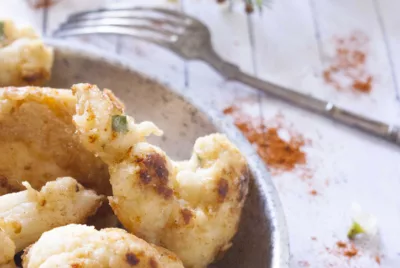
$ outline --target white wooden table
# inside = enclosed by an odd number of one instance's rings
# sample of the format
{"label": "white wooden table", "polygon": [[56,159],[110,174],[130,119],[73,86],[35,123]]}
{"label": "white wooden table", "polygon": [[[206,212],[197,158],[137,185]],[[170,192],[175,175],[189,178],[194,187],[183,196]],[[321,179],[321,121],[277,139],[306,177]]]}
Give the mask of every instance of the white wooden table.
{"label": "white wooden table", "polygon": [[[255,90],[239,84],[227,82],[206,65],[200,62],[186,62],[165,50],[127,37],[106,36],[81,37],[80,39],[121,55],[133,61],[139,70],[194,96],[208,105],[212,104],[222,109],[240,98],[249,100],[247,113],[268,119],[280,111],[292,127],[312,141],[312,145],[306,148],[309,165],[315,170],[314,177],[305,183],[294,172],[272,177],[280,196],[288,223],[292,258],[290,267],[400,267],[400,151],[397,147],[270,98]],[[350,110],[392,123],[400,123],[400,100],[395,96],[399,94],[400,68],[400,2],[396,0],[276,0],[261,14],[246,15],[239,2],[231,11],[214,4],[215,0],[184,0],[178,1],[156,0],[130,1],[138,5],[158,5],[181,10],[198,18],[211,28],[215,49],[224,57],[233,61],[246,71],[257,76],[336,103]],[[321,74],[332,55],[333,48],[332,37],[345,35],[355,30],[361,30],[369,36],[368,71],[375,76],[372,93],[364,96],[338,91],[324,83]],[[32,10],[24,0],[0,1],[0,18],[12,18],[18,22],[31,24],[44,35],[49,35],[71,13],[118,1],[64,0],[48,9]],[[374,246],[360,246],[361,255],[350,260],[327,251],[325,247],[334,248],[337,240],[346,240],[346,233],[351,221],[350,205],[354,201],[378,218],[379,240]],[[377,253],[382,256],[381,266],[374,260]],[[316,197],[308,193],[313,188],[319,193]]]}

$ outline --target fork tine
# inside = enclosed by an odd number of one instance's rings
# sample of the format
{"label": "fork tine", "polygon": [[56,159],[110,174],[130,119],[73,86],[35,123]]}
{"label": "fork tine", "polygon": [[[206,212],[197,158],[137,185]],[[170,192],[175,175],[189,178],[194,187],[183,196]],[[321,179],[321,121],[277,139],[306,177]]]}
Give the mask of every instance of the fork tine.
{"label": "fork tine", "polygon": [[98,13],[94,13],[89,16],[75,18],[67,21],[71,22],[83,20],[96,20],[106,18],[128,19],[137,20],[147,21],[153,24],[162,25],[169,25],[175,27],[185,27],[186,23],[179,21],[167,19],[162,18],[164,19],[155,18],[147,16],[130,16],[132,15],[126,16],[120,16],[117,14]]}
{"label": "fork tine", "polygon": [[180,28],[172,28],[171,30],[164,27],[159,27],[158,24],[150,23],[142,23],[146,21],[140,19],[136,20],[131,19],[107,18],[100,18],[95,20],[82,20],[71,22],[65,23],[60,26],[60,30],[72,28],[90,27],[97,26],[115,26],[126,27],[135,29],[140,30],[145,30],[164,35],[167,37],[172,36],[177,36],[183,33],[184,29]]}
{"label": "fork tine", "polygon": [[168,39],[163,39],[145,35],[143,30],[138,31],[134,29],[130,28],[115,26],[88,26],[84,27],[76,28],[61,29],[57,30],[54,34],[54,36],[59,37],[77,36],[81,35],[100,34],[113,34],[129,36],[142,40],[149,42],[165,47],[171,47],[172,43],[176,41],[175,39],[171,37]]}
{"label": "fork tine", "polygon": [[110,6],[110,7],[87,11],[76,13],[69,16],[69,20],[77,20],[83,18],[89,18],[92,16],[96,16],[96,14],[112,13],[119,17],[129,17],[137,15],[140,11],[144,11],[144,13],[151,13],[161,15],[168,18],[172,20],[184,21],[187,24],[196,19],[189,16],[183,14],[179,12],[171,10],[159,8],[133,7],[127,7],[123,8]]}
{"label": "fork tine", "polygon": [[174,10],[161,8],[153,7],[151,8],[147,7],[139,7],[136,9],[146,11],[157,12],[166,15],[168,15],[176,17],[183,19],[193,19],[193,18],[180,12]]}
{"label": "fork tine", "polygon": [[[68,21],[84,20],[101,18],[105,17],[118,18],[145,18],[157,20],[160,16],[154,17],[156,16],[151,16],[151,13],[145,13],[137,12],[126,10],[105,10],[103,11],[88,13],[79,16],[71,15],[68,19]],[[169,21],[173,24],[185,25],[189,23],[188,21],[173,17],[170,17],[162,15],[161,19],[168,21]]]}
{"label": "fork tine", "polygon": [[93,20],[106,19],[104,18],[111,19],[129,19],[137,21],[145,21],[155,25],[165,26],[178,27],[182,28],[187,26],[187,23],[180,21],[162,18],[162,19],[158,18],[154,18],[149,16],[134,16],[131,14],[119,14],[108,12],[104,12],[100,13],[93,13],[89,14],[86,16],[80,17],[68,18],[67,22],[74,22],[84,20]]}

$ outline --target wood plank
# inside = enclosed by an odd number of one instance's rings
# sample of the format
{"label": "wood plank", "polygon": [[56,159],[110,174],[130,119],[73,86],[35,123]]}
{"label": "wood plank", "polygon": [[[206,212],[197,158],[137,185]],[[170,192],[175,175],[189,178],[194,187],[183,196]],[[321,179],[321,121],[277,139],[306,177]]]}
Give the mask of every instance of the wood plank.
{"label": "wood plank", "polygon": [[29,25],[33,27],[38,33],[42,33],[42,22],[43,14],[42,10],[36,10],[31,7],[27,1],[18,0],[20,1],[0,1],[0,19],[11,19],[18,24],[25,25]]}
{"label": "wood plank", "polygon": [[[184,89],[184,60],[180,58],[171,52],[165,49],[152,44],[148,43],[128,37],[121,37],[119,45],[119,53],[128,59],[131,60],[138,70],[150,76],[179,90]],[[160,7],[177,10],[181,9],[179,2],[170,2],[163,0],[157,0],[145,1],[135,1],[135,5],[141,6]],[[126,1],[123,3],[128,3],[131,1]]]}
{"label": "wood plank", "polygon": [[61,0],[55,4],[48,7],[48,33],[49,35],[58,28],[58,26],[66,20],[68,16],[74,13],[98,8],[112,2],[111,0],[87,0],[83,1],[77,0]]}
{"label": "wood plank", "polygon": [[[333,123],[314,114],[295,108],[276,100],[265,98],[263,102],[263,115],[268,120],[280,113],[284,116],[284,122],[290,130],[299,133],[313,143],[303,148],[307,157],[307,163],[305,167],[311,170],[312,177],[308,179],[302,176],[302,169],[273,176],[273,180],[278,190],[285,212],[290,236],[292,260],[291,267],[302,267],[306,261],[312,267],[341,267],[380,267],[375,261],[375,255],[381,254],[385,256],[382,260],[382,267],[397,267],[389,265],[398,259],[396,249],[399,245],[398,241],[393,235],[394,221],[400,221],[400,211],[396,208],[399,204],[397,191],[392,189],[400,186],[399,180],[400,170],[398,163],[400,159],[400,148],[338,124]],[[379,235],[380,243],[363,246],[359,246],[360,256],[349,261],[347,257],[337,253],[336,242],[340,240],[346,241],[346,235],[351,223],[352,214],[350,209],[353,202],[359,203],[364,209],[378,218],[380,231]],[[316,197],[309,192],[313,190],[317,191]],[[316,241],[312,241],[312,237],[316,237]],[[380,250],[375,249],[380,246]]]}
{"label": "wood plank", "polygon": [[[183,83],[183,61],[171,53],[153,45],[139,41],[129,37],[124,37],[112,35],[92,35],[80,37],[69,37],[68,40],[76,40],[86,42],[108,51],[113,51],[124,56],[126,58],[133,61],[139,70],[151,76],[163,81],[173,81],[174,85],[182,87]],[[72,1],[63,1],[49,8],[49,32],[53,32],[70,14],[81,11],[93,9],[112,4],[117,4],[121,6],[132,6],[132,1],[118,1],[107,0],[97,1],[84,1],[74,0]],[[162,0],[147,1],[143,0],[141,1],[135,1],[134,5],[143,6],[166,6],[170,8],[175,8],[180,7],[176,4],[169,4]]]}
{"label": "wood plank", "polygon": [[311,11],[307,1],[300,1],[280,0],[272,3],[270,8],[265,8],[261,14],[256,13],[251,16],[254,23],[254,33],[256,57],[256,67],[260,78],[306,93],[312,93],[316,88],[316,73],[321,70],[321,62],[314,30],[313,19]]}
{"label": "wood plank", "polygon": [[[213,46],[217,53],[223,58],[237,65],[243,70],[254,75],[254,67],[252,51],[252,46],[249,33],[249,21],[241,5],[234,5],[231,11],[225,6],[221,6],[205,1],[198,1],[184,0],[184,12],[195,17],[207,25],[211,33]],[[202,62],[188,62],[187,67],[187,81],[188,91],[200,101],[217,108],[221,109],[234,103],[239,104],[235,101],[238,98],[246,98],[256,103],[255,111],[258,111],[258,92],[253,89],[249,88],[238,83],[227,82],[209,66]]]}
{"label": "wood plank", "polygon": [[[338,92],[335,88],[321,84],[321,87],[317,88],[312,92],[317,96],[332,101],[350,110],[370,116],[371,118],[383,120],[390,122],[400,122],[398,116],[399,106],[396,100],[396,93],[391,73],[389,61],[387,55],[386,48],[378,18],[372,1],[359,0],[349,1],[344,0],[334,1],[325,0],[319,1],[311,0],[315,2],[317,19],[320,29],[324,66],[329,65],[335,52],[336,47],[333,38],[338,37],[347,37],[356,31],[360,32],[365,35],[368,39],[366,58],[366,67],[368,72],[373,76],[372,91],[369,95],[343,92]],[[319,76],[321,82],[323,77]]]}
{"label": "wood plank", "polygon": [[[303,267],[307,263],[312,267],[379,267],[375,260],[376,254],[383,254],[382,267],[390,267],[396,261],[395,247],[398,242],[389,235],[393,230],[392,219],[400,220],[400,212],[391,213],[396,194],[391,187],[398,187],[400,170],[395,163],[400,161],[400,152],[398,148],[354,130],[334,123],[319,116],[264,96],[262,100],[262,114],[267,119],[272,118],[278,113],[282,113],[288,126],[312,141],[312,145],[305,147],[308,165],[314,173],[311,179],[304,181],[296,172],[277,175],[273,178],[284,206],[290,234],[292,257],[291,267]],[[255,35],[257,67],[260,77],[324,99],[333,101],[346,108],[382,120],[394,121],[396,112],[395,97],[393,84],[388,74],[389,66],[378,21],[371,1],[347,1],[311,0],[311,6],[302,1],[297,3],[282,0],[273,3],[272,9],[265,12],[261,18],[255,17],[255,32],[260,34]],[[336,50],[332,38],[349,35],[354,30],[361,30],[370,37],[367,68],[376,78],[371,95],[363,96],[342,92],[328,86],[323,81],[322,72]],[[383,222],[380,227],[382,244],[377,244],[361,247],[363,253],[349,262],[347,258],[334,253],[337,240],[346,240],[346,232],[351,223],[350,207],[352,202],[356,202]],[[385,202],[393,202],[388,209],[383,209],[381,203],[376,202],[375,196],[381,196]],[[317,190],[317,197],[309,194],[311,189]],[[310,239],[316,236],[316,242]]]}
{"label": "wood plank", "polygon": [[[398,15],[398,11],[400,8],[400,2],[391,0],[373,0],[376,16],[377,16],[382,33],[382,38],[385,44],[386,50],[386,56],[389,62],[390,70],[387,70],[389,78],[387,77],[388,80],[392,80],[396,94],[397,102],[397,106],[400,106],[400,49],[400,27],[399,29],[400,21],[400,16]],[[392,115],[396,118],[399,119],[400,117],[400,112],[397,108],[396,114]],[[399,120],[396,122],[400,122]]]}
{"label": "wood plank", "polygon": [[[52,33],[58,28],[60,24],[66,21],[68,16],[74,13],[98,8],[111,3],[114,1],[108,0],[99,0],[101,1],[93,0],[84,1],[74,0],[63,0],[47,8],[47,17],[46,15],[47,23],[47,35],[52,37]],[[109,35],[96,36],[91,36],[69,37],[65,39],[69,40],[78,41],[91,44],[103,49],[110,51],[115,51],[116,41],[117,40],[115,36]]]}

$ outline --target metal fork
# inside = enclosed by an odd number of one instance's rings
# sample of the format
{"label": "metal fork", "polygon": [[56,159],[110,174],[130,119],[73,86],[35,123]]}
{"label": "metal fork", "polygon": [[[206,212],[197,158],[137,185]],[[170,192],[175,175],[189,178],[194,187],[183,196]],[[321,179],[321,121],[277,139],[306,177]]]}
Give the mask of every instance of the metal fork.
{"label": "metal fork", "polygon": [[293,104],[369,133],[394,143],[400,145],[400,130],[399,126],[393,126],[358,115],[338,107],[332,103],[315,98],[269,82],[261,80],[241,71],[237,66],[226,61],[219,56],[212,47],[211,34],[205,25],[196,19],[176,11],[159,8],[129,7],[108,7],[106,8],[73,14],[67,20],[54,34],[55,37],[61,37],[92,34],[110,34],[127,35],[159,45],[172,51],[184,58],[190,60],[201,60],[207,62],[227,80],[238,81],[263,91],[273,96]]}

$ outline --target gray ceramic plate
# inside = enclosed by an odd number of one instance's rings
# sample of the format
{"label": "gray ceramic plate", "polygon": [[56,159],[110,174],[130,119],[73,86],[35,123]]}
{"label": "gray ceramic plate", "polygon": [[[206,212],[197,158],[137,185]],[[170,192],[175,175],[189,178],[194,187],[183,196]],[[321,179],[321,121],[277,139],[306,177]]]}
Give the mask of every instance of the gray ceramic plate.
{"label": "gray ceramic plate", "polygon": [[133,115],[138,121],[151,120],[164,130],[164,137],[151,140],[177,159],[183,159],[189,157],[193,144],[197,137],[215,132],[225,133],[239,148],[246,156],[251,168],[253,179],[250,186],[249,196],[246,202],[239,230],[234,240],[233,246],[221,261],[211,266],[215,267],[288,268],[289,255],[288,238],[282,209],[277,194],[266,169],[251,146],[232,124],[228,122],[218,112],[199,106],[187,96],[181,95],[178,90],[171,89],[155,81],[136,71],[134,64],[130,64],[117,57],[81,44],[54,40],[47,40],[47,43],[55,48],[55,60],[52,79],[48,86],[63,88],[68,88],[73,84],[79,82],[87,82],[96,84],[101,88],[111,88],[126,105],[128,114]]}

